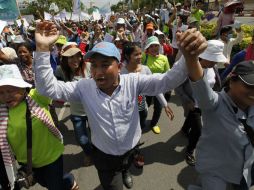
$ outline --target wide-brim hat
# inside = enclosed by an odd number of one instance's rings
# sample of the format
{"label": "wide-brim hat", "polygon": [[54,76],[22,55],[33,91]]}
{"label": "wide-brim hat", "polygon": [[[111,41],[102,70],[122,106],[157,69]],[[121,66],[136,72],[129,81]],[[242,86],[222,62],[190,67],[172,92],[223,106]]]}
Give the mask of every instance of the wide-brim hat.
{"label": "wide-brim hat", "polygon": [[61,55],[67,57],[72,56],[80,52],[81,54],[81,51],[78,46],[77,43],[73,42],[68,42],[62,47],[62,51]]}
{"label": "wide-brim hat", "polygon": [[224,6],[225,8],[231,6],[238,6],[242,4],[242,2],[238,0],[235,0],[228,2],[224,4]]}
{"label": "wide-brim hat", "polygon": [[206,49],[203,53],[199,55],[199,57],[205,60],[211,61],[219,63],[223,63],[228,62],[228,60],[223,53],[224,45],[224,43],[218,40],[210,40],[206,43],[208,43],[208,45]]}
{"label": "wide-brim hat", "polygon": [[5,86],[7,85],[22,88],[31,88],[32,86],[32,85],[24,81],[20,72],[17,66],[18,65],[12,64],[7,64],[9,65],[4,65],[0,66],[0,86]]}
{"label": "wide-brim hat", "polygon": [[152,36],[148,38],[145,46],[145,50],[149,48],[151,45],[155,44],[160,45],[160,43],[157,37],[156,36]]}
{"label": "wide-brim hat", "polygon": [[93,50],[88,51],[85,56],[84,58],[85,60],[90,58],[90,57],[96,53],[101,54],[108,57],[113,57],[117,59],[120,64],[121,60],[121,56],[119,51],[116,46],[112,43],[108,42],[99,42],[101,43],[97,43],[92,49]]}

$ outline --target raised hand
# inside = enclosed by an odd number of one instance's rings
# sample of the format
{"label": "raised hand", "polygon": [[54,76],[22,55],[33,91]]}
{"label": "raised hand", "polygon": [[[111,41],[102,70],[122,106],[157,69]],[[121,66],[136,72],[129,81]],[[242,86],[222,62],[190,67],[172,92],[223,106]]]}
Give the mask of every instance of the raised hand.
{"label": "raised hand", "polygon": [[52,22],[48,21],[43,21],[39,23],[37,23],[36,28],[35,34],[36,46],[36,51],[49,51],[51,45],[58,39],[59,33],[59,32],[56,25]]}
{"label": "raised hand", "polygon": [[193,29],[189,29],[184,32],[179,32],[176,34],[177,42],[179,48],[183,54],[186,60],[198,60],[198,56],[207,48],[207,42],[205,38],[201,33],[194,28]]}
{"label": "raised hand", "polygon": [[192,81],[196,81],[202,78],[203,74],[203,70],[199,62],[199,56],[207,47],[207,42],[206,40],[200,32],[195,29],[190,29],[182,33],[180,33],[180,32],[176,34],[178,46],[184,56],[187,67],[189,72],[189,76]]}

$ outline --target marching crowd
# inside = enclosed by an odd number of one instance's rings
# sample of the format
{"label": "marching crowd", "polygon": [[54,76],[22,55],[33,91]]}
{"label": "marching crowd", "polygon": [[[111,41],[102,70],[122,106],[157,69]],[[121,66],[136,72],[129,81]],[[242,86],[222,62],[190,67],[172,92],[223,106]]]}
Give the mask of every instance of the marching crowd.
{"label": "marching crowd", "polygon": [[[213,39],[207,39],[200,33],[201,23],[211,16],[203,11],[204,1],[196,0],[193,5],[187,2],[174,4],[166,1],[163,9],[150,15],[137,13],[131,10],[127,13],[114,13],[108,19],[102,18],[97,21],[48,21],[42,20],[27,28],[22,21],[20,26],[4,26],[0,38],[0,186],[0,190],[28,188],[37,183],[50,190],[82,189],[71,173],[64,173],[63,167],[64,137],[59,130],[59,120],[54,106],[58,103],[68,102],[70,106],[70,118],[73,125],[75,138],[84,152],[85,166],[95,165],[103,190],[122,190],[124,184],[127,189],[133,188],[133,181],[129,169],[132,164],[141,169],[144,165],[146,160],[139,147],[143,128],[149,128],[156,134],[160,133],[159,121],[163,108],[168,118],[173,120],[175,116],[168,103],[173,90],[181,100],[184,111],[184,124],[180,130],[188,139],[185,155],[186,164],[195,167],[199,175],[198,180],[188,187],[189,190],[201,189],[206,190],[248,190],[253,184],[254,136],[254,30],[250,44],[244,49],[232,56],[232,47],[242,41],[243,35],[240,24],[235,21],[234,12],[241,5],[241,1],[225,1],[218,15],[217,26],[213,34]],[[147,124],[148,106],[154,105],[151,122]]]}

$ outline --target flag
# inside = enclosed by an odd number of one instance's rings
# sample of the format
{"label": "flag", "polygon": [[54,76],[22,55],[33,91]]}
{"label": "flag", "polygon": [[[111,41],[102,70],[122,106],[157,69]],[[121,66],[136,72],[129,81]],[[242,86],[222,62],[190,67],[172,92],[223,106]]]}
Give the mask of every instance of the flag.
{"label": "flag", "polygon": [[78,14],[81,12],[81,4],[80,0],[73,0],[73,5],[72,9],[73,13]]}
{"label": "flag", "polygon": [[19,15],[19,11],[18,9],[16,0],[3,0],[1,1],[0,2],[0,20],[16,20],[16,19]]}

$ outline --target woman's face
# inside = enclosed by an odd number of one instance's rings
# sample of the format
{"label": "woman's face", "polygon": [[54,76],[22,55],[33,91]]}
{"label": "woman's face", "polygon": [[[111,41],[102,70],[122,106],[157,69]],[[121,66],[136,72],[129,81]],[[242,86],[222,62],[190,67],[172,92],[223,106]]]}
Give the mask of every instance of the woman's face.
{"label": "woman's face", "polygon": [[129,64],[133,64],[131,63],[137,64],[141,64],[142,62],[142,51],[139,47],[135,47],[135,49],[130,56],[129,60]]}
{"label": "woman's face", "polygon": [[71,69],[73,71],[77,70],[79,67],[81,59],[81,57],[80,53],[78,53],[72,56],[69,56],[68,59],[68,65]]}
{"label": "woman's face", "polygon": [[18,52],[18,56],[22,62],[27,63],[32,60],[32,57],[28,49],[24,46],[20,46],[18,49],[17,54]]}
{"label": "woman's face", "polygon": [[147,50],[147,53],[153,56],[155,56],[159,55],[159,53],[160,45],[156,44],[152,44],[152,46],[151,44]]}
{"label": "woman's face", "polygon": [[6,104],[8,108],[12,108],[17,106],[25,97],[25,92],[26,92],[24,88],[15,87],[13,86],[6,85],[4,86],[0,86],[0,102]]}
{"label": "woman's face", "polygon": [[243,110],[250,106],[253,106],[254,104],[254,87],[249,85],[246,85],[243,81],[239,80],[235,81],[230,81],[230,89],[229,93],[231,94],[231,97],[238,107],[242,108]]}

